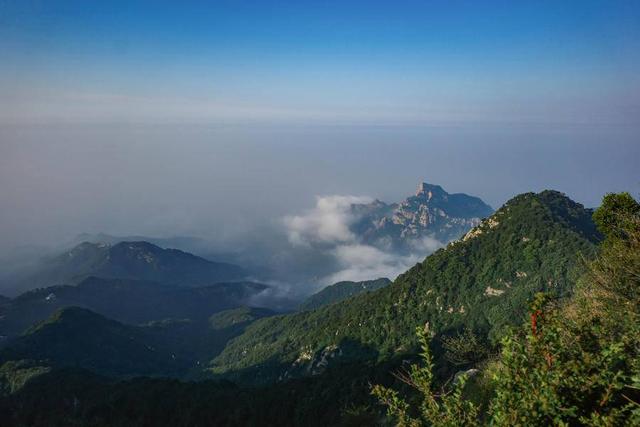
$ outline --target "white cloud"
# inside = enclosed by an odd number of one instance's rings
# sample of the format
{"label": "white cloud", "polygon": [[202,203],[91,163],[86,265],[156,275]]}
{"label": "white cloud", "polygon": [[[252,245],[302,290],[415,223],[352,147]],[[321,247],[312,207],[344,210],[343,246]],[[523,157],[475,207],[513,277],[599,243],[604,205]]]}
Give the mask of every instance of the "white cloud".
{"label": "white cloud", "polygon": [[394,279],[400,274],[404,272],[423,259],[425,255],[415,254],[401,255],[383,251],[370,245],[355,244],[337,246],[332,252],[337,259],[342,268],[338,271],[324,278],[322,282],[326,285],[345,280],[356,281],[369,280],[384,277]]}
{"label": "white cloud", "polygon": [[356,196],[335,196],[318,196],[314,208],[302,215],[284,217],[284,221],[290,242],[295,245],[336,244],[356,241],[356,236],[350,231],[349,227],[356,218],[350,208],[352,204],[368,203],[374,200],[368,197]]}
{"label": "white cloud", "polygon": [[433,252],[444,245],[436,239],[425,237],[408,242],[409,252],[398,253],[393,251],[390,245],[385,245],[383,238],[377,246],[363,243],[360,237],[349,228],[359,218],[352,212],[351,205],[371,202],[373,198],[360,196],[331,196],[317,197],[315,207],[301,215],[287,216],[284,221],[289,241],[293,246],[303,246],[335,260],[334,270],[318,280],[318,285],[324,286],[346,280],[355,281],[368,280],[384,277],[394,279]]}
{"label": "white cloud", "polygon": [[424,253],[429,254],[445,246],[445,244],[436,239],[426,236],[421,238],[412,240],[409,243],[413,251],[420,253]]}

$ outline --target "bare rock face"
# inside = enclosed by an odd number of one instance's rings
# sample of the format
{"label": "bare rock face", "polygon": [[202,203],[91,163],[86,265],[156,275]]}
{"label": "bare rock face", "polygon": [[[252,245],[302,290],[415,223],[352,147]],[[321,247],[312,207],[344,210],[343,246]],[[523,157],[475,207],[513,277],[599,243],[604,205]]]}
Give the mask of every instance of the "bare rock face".
{"label": "bare rock face", "polygon": [[407,248],[415,245],[425,238],[435,239],[443,244],[459,238],[481,222],[485,218],[493,213],[493,209],[479,198],[460,193],[454,194],[447,193],[441,186],[425,183],[420,183],[414,196],[411,196],[399,203],[388,204],[377,200],[369,204],[352,205],[352,211],[359,219],[353,226],[355,233],[360,236],[365,243],[381,246],[390,246],[398,249]]}

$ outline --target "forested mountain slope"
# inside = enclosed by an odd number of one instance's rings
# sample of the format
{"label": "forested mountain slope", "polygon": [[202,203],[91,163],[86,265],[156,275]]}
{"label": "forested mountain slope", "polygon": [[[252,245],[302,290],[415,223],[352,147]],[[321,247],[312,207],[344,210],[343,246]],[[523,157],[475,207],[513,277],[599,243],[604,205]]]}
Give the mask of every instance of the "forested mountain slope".
{"label": "forested mountain slope", "polygon": [[[402,382],[413,385],[413,395],[381,385],[373,386],[372,392],[387,409],[387,423],[405,426],[490,426],[495,427],[560,425],[565,426],[640,426],[640,204],[628,193],[608,193],[592,218],[605,237],[599,246],[597,256],[585,263],[573,293],[569,298],[557,299],[548,294],[538,293],[531,302],[529,318],[522,326],[506,334],[501,341],[500,351],[492,357],[475,364],[475,369],[459,372],[456,379],[443,385],[436,375],[429,327],[416,329],[420,344],[420,363],[403,370]],[[448,347],[456,353],[465,347]]]}
{"label": "forested mountain slope", "polygon": [[537,194],[527,193],[515,197],[463,238],[438,251],[400,276],[390,286],[312,311],[263,319],[249,326],[244,334],[232,341],[218,358],[211,362],[211,372],[256,382],[266,382],[302,375],[316,374],[337,361],[343,362],[368,359],[384,360],[412,352],[415,345],[415,327],[428,322],[436,333],[445,333],[467,326],[494,341],[500,337],[508,326],[520,324],[528,310],[529,301],[537,291],[546,291],[562,296],[571,292],[575,277],[575,268],[581,260],[594,254],[599,235],[591,219],[591,212],[559,192],[545,191]]}
{"label": "forested mountain slope", "polygon": [[216,312],[239,307],[247,304],[250,298],[267,289],[266,285],[250,282],[219,283],[214,285],[194,288],[160,284],[155,282],[126,279],[107,279],[95,277],[90,277],[75,285],[62,285],[32,290],[12,299],[8,299],[0,304],[0,334],[9,337],[19,334],[37,322],[45,320],[58,309],[73,306],[84,307],[104,316],[123,322],[135,324],[170,318],[179,319],[204,320]]}
{"label": "forested mountain slope", "polygon": [[[24,334],[9,341],[0,352],[0,371],[16,373],[24,365],[45,368],[79,368],[110,377],[155,376],[168,376],[186,378],[199,373],[201,361],[206,361],[220,352],[228,340],[243,332],[246,326],[257,319],[274,314],[270,310],[244,307],[219,312],[208,318],[200,319],[168,319],[135,326],[113,320],[84,308],[76,307],[67,307],[56,311],[46,320],[28,329]],[[0,387],[2,382],[2,372],[0,372]]]}
{"label": "forested mountain slope", "polygon": [[313,310],[323,306],[336,303],[356,295],[366,292],[371,292],[389,285],[392,282],[386,278],[378,278],[380,279],[355,282],[353,281],[343,281],[328,286],[307,298],[300,306],[300,310]]}
{"label": "forested mountain slope", "polygon": [[189,361],[181,358],[173,353],[169,345],[151,328],[126,325],[78,307],[70,307],[58,311],[45,321],[28,330],[25,334],[11,342],[9,346],[0,351],[0,364],[9,361],[34,360],[45,366],[82,368],[112,376],[159,375],[175,375],[185,371],[189,366]]}

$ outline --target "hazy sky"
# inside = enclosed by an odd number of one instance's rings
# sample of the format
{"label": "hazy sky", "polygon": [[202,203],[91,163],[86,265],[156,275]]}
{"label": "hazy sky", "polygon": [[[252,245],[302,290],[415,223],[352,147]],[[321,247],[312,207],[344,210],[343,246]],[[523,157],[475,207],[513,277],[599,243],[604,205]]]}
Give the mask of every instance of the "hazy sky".
{"label": "hazy sky", "polygon": [[634,1],[294,1],[103,2],[0,0],[0,233],[3,245],[61,239],[83,232],[215,235],[245,229],[255,221],[268,222],[313,205],[315,195],[371,196],[394,201],[411,193],[420,179],[442,185],[445,189],[478,195],[495,207],[518,192],[554,187],[589,205],[595,205],[605,191],[640,190],[640,2]]}

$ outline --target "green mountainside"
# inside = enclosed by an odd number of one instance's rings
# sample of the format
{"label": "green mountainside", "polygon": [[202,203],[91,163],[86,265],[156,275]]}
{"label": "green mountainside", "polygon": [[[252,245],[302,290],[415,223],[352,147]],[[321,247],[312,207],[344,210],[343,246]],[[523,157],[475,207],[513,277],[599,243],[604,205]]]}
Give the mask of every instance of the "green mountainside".
{"label": "green mountainside", "polygon": [[300,306],[300,310],[313,310],[323,306],[335,303],[365,292],[370,292],[389,285],[392,282],[386,278],[380,278],[375,280],[361,281],[357,282],[351,281],[342,281],[326,287],[306,299]]}
{"label": "green mountainside", "polygon": [[[609,193],[603,199],[603,204],[593,213],[593,220],[604,237],[596,256],[582,265],[582,272],[569,298],[557,299],[547,293],[538,293],[530,303],[529,318],[518,328],[507,333],[501,340],[499,351],[492,356],[474,363],[474,369],[459,371],[447,382],[438,379],[433,356],[432,333],[428,327],[416,329],[420,347],[419,362],[407,367],[399,374],[404,383],[412,385],[412,392],[379,384],[372,387],[371,392],[387,410],[386,423],[402,426],[485,426],[500,427],[523,426],[640,426],[640,204],[628,193]],[[445,341],[451,356],[463,356],[474,342],[466,333],[467,338]]]}
{"label": "green mountainside", "polygon": [[15,298],[0,303],[0,335],[7,337],[15,336],[36,323],[45,320],[57,310],[66,307],[73,306],[84,307],[104,316],[126,323],[135,324],[170,318],[179,319],[204,320],[216,312],[239,307],[247,304],[250,298],[267,289],[266,285],[250,282],[220,283],[204,287],[188,288],[162,284],[154,282],[125,279],[108,279],[89,277],[75,286],[69,285],[55,286],[28,291]]}
{"label": "green mountainside", "polygon": [[438,251],[397,278],[394,283],[377,291],[359,295],[342,302],[311,311],[263,319],[250,325],[244,334],[233,340],[210,365],[211,372],[253,382],[267,382],[301,375],[318,374],[338,360],[342,363],[357,360],[386,360],[415,352],[415,327],[429,322],[432,330],[442,335],[467,327],[496,342],[509,327],[520,324],[527,313],[529,301],[537,291],[546,291],[561,296],[569,294],[575,281],[574,271],[584,257],[592,257],[599,235],[591,219],[591,212],[559,192],[545,191],[537,194],[529,193],[517,196],[461,239]]}
{"label": "green mountainside", "polygon": [[36,366],[50,368],[81,368],[98,374],[115,377],[148,376],[169,376],[186,378],[198,374],[200,363],[217,355],[229,340],[241,333],[251,321],[274,314],[270,310],[242,307],[220,312],[200,321],[187,319],[168,319],[150,322],[140,326],[127,325],[80,307],[67,307],[54,312],[51,317],[29,329],[22,335],[8,342],[0,352],[0,364],[6,372],[20,370],[25,361],[36,361]]}
{"label": "green mountainside", "polygon": [[238,307],[240,308],[231,309],[219,312],[209,317],[208,322],[210,327],[215,330],[233,329],[248,325],[250,323],[260,318],[273,315],[272,311],[264,308],[244,307]]}
{"label": "green mountainside", "polygon": [[82,368],[112,376],[159,375],[175,375],[186,370],[189,362],[179,358],[157,339],[151,330],[147,328],[125,325],[82,308],[70,307],[58,311],[47,320],[35,326],[0,351],[0,362],[27,360],[39,361],[46,366]]}

